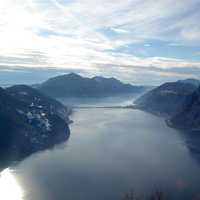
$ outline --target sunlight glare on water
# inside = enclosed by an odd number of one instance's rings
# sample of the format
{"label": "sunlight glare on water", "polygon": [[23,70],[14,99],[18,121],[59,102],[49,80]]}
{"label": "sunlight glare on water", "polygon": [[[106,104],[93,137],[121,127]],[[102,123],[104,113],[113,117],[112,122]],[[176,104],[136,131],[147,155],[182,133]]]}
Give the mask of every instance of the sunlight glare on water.
{"label": "sunlight glare on water", "polygon": [[12,173],[12,172],[9,168],[4,170],[0,173],[0,199],[5,200],[23,200],[23,192],[21,188],[17,182],[13,174]]}

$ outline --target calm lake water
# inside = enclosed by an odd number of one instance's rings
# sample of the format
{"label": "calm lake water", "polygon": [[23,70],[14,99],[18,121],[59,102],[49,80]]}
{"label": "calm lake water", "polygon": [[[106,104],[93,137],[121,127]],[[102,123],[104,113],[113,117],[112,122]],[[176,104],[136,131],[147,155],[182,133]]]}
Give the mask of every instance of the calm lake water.
{"label": "calm lake water", "polygon": [[[70,125],[71,135],[68,141],[63,144],[57,146],[53,149],[44,151],[31,156],[19,163],[10,170],[5,170],[0,177],[0,185],[4,183],[9,184],[8,178],[13,181],[8,192],[17,191],[18,199],[29,200],[118,200],[123,199],[124,194],[132,190],[140,192],[149,192],[154,189],[158,188],[168,193],[172,196],[176,195],[179,199],[191,199],[197,196],[200,191],[200,163],[197,158],[190,149],[188,145],[187,139],[184,134],[167,126],[163,119],[142,111],[132,109],[91,108],[87,109],[76,109],[71,117],[75,123]],[[132,101],[132,97],[125,98],[105,99],[97,103],[85,101],[84,105],[124,105]]]}

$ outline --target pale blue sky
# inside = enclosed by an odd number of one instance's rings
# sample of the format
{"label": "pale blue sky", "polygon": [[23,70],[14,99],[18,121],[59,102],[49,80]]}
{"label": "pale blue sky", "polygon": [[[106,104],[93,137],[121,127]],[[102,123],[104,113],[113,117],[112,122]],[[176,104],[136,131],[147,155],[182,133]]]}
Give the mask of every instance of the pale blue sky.
{"label": "pale blue sky", "polygon": [[198,79],[200,68],[200,0],[117,0],[7,0],[0,3],[0,41],[1,45],[0,54],[0,76],[6,72],[8,74],[15,71],[22,72],[22,70],[31,71],[41,69],[46,73],[46,68],[51,69],[50,74],[55,75],[59,72],[76,71],[88,76],[97,75],[114,76],[128,82],[136,83],[157,84],[168,81],[192,77]]}

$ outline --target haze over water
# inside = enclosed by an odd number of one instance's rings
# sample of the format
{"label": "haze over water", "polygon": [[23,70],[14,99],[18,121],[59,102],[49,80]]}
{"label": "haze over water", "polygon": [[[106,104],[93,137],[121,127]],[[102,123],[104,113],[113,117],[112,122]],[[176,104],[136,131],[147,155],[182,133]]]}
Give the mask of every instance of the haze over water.
{"label": "haze over water", "polygon": [[[24,200],[64,200],[68,199],[73,200],[113,200],[122,199],[125,193],[131,190],[142,192],[150,192],[154,189],[159,188],[171,194],[172,190],[180,199],[190,199],[198,195],[200,180],[200,165],[188,148],[184,134],[174,129],[169,128],[165,123],[163,119],[139,110],[103,108],[101,109],[94,108],[92,109],[75,109],[71,117],[74,122],[70,125],[71,133],[69,140],[65,143],[57,146],[53,149],[40,152],[29,157],[14,167],[13,175],[24,192]],[[107,98],[96,101],[85,102],[84,105],[98,106],[99,105],[124,105],[129,102],[134,98],[130,95],[129,97],[118,97],[111,99]]]}

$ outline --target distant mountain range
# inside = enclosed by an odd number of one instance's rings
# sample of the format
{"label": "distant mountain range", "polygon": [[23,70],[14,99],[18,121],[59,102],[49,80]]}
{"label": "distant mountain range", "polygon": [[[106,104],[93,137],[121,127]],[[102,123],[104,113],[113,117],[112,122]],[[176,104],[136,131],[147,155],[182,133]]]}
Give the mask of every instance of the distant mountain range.
{"label": "distant mountain range", "polygon": [[10,161],[14,161],[19,160],[30,154],[40,150],[44,149],[62,141],[66,140],[69,136],[68,117],[70,110],[57,101],[50,98],[42,94],[36,90],[24,85],[19,85],[4,89],[0,88],[0,155],[0,159],[1,163]]}
{"label": "distant mountain range", "polygon": [[200,81],[193,79],[188,79],[179,81],[176,82],[166,83],[146,93],[135,101],[136,107],[147,111],[156,114],[164,116],[168,118],[168,123],[172,126],[179,128],[192,129],[200,129]]}
{"label": "distant mountain range", "polygon": [[111,96],[116,94],[129,93],[137,93],[145,91],[145,87],[139,86],[134,86],[130,84],[125,84],[118,80],[114,78],[106,78],[99,76],[98,76],[91,78],[86,78],[74,73],[70,73],[70,74],[63,75],[52,78],[39,85],[37,85],[37,89],[38,89],[42,92],[52,97],[90,97]]}

